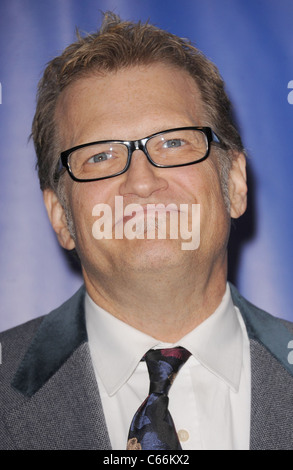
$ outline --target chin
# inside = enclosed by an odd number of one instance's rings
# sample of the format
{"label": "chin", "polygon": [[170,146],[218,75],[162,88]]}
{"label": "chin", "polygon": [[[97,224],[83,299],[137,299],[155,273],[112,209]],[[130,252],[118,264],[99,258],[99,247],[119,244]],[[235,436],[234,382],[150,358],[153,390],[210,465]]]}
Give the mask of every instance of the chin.
{"label": "chin", "polygon": [[125,264],[132,265],[133,269],[140,271],[150,270],[155,271],[166,270],[167,266],[174,267],[182,264],[185,257],[186,259],[186,251],[182,250],[180,240],[159,240],[130,240],[126,249],[129,255],[127,257]]}

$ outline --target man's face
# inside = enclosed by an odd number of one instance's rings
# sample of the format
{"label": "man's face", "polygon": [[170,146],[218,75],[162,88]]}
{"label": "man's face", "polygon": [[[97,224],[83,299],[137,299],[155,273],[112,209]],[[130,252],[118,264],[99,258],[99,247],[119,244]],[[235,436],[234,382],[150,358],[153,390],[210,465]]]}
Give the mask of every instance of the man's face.
{"label": "man's face", "polygon": [[[172,168],[157,168],[151,165],[141,150],[134,150],[130,167],[126,173],[113,178],[87,183],[73,182],[66,173],[64,181],[68,205],[73,221],[76,237],[74,242],[69,236],[64,225],[64,215],[60,209],[52,217],[52,203],[48,203],[50,192],[44,197],[52,223],[63,246],[70,249],[75,246],[80,258],[85,278],[94,283],[103,277],[127,276],[169,269],[174,271],[178,266],[185,266],[187,271],[196,269],[208,276],[208,272],[223,265],[226,259],[226,247],[229,231],[230,217],[225,206],[221,189],[220,171],[214,149],[205,161],[191,166]],[[167,129],[189,126],[204,126],[204,108],[197,86],[187,72],[162,64],[156,64],[149,66],[136,66],[102,76],[94,75],[79,79],[64,91],[58,104],[56,115],[60,133],[62,150],[84,143],[102,140],[136,140]],[[125,237],[121,240],[113,239],[96,240],[91,232],[96,219],[92,214],[94,206],[101,203],[109,205],[114,212],[115,196],[123,196],[124,207],[134,202],[144,207],[148,204],[176,204],[178,208],[183,204],[200,204],[200,245],[197,250],[182,251],[182,240],[158,240],[138,239],[130,240]],[[239,211],[232,200],[231,210],[240,215]]]}

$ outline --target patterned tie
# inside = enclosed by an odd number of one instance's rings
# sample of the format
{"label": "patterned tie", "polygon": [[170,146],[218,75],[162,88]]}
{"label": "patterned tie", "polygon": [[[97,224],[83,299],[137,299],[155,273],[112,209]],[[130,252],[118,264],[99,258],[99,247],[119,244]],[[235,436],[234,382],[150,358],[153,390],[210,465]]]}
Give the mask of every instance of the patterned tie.
{"label": "patterned tie", "polygon": [[150,380],[150,385],[149,394],[135,414],[131,424],[128,439],[127,450],[182,450],[172,418],[168,409],[168,392],[179,370],[189,357],[190,352],[180,347],[174,348],[148,351],[144,357],[147,364]]}

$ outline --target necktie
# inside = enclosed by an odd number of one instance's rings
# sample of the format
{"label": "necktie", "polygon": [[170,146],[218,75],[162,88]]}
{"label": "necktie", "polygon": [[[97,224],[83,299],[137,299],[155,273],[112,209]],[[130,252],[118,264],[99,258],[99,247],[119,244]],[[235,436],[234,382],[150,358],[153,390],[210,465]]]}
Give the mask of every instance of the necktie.
{"label": "necktie", "polygon": [[128,439],[127,450],[181,450],[181,446],[178,438],[172,418],[168,409],[168,392],[179,370],[186,361],[190,355],[190,352],[180,347],[148,351],[144,357],[147,364],[150,380],[150,385],[149,394],[135,414],[131,424]]}

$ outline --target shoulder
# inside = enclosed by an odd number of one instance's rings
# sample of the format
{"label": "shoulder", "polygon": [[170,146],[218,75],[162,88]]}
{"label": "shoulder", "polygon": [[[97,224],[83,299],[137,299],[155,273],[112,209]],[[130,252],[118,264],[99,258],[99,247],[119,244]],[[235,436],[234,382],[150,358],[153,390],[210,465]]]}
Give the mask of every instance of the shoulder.
{"label": "shoulder", "polygon": [[288,361],[289,345],[293,339],[293,323],[276,317],[254,305],[243,297],[234,286],[230,284],[231,293],[234,305],[238,307],[244,321],[249,339],[251,343],[258,344],[263,348],[283,366],[292,377],[293,375],[293,365]]}
{"label": "shoulder", "polygon": [[0,333],[0,341],[2,345],[8,343],[12,343],[16,342],[24,344],[28,337],[28,339],[32,336],[43,320],[51,317],[55,317],[74,308],[76,304],[82,300],[84,296],[84,286],[82,286],[75,294],[63,303],[58,307],[47,314],[36,318],[24,323],[4,331]]}
{"label": "shoulder", "polygon": [[12,370],[13,363],[18,362],[23,355],[27,347],[34,335],[42,321],[44,317],[42,316],[10,329],[0,333],[1,355],[1,360],[0,375],[5,372],[6,369]]}
{"label": "shoulder", "polygon": [[[23,324],[5,331],[0,334],[1,359],[0,364],[0,397],[2,405],[1,408],[0,413],[1,417],[9,407],[16,392],[10,387],[15,373],[25,354],[27,349],[43,320],[43,317],[39,317]],[[0,434],[2,440],[4,438],[1,434],[2,426],[0,426]],[[0,420],[2,423],[2,417]]]}
{"label": "shoulder", "polygon": [[[65,334],[69,324],[74,323],[78,329],[76,318],[75,311],[80,310],[83,303],[84,293],[83,285],[74,295],[60,306],[49,313],[0,333],[1,360],[0,363],[0,388],[6,383],[11,381],[19,365],[28,352],[32,350],[32,346],[36,346],[40,341],[40,339],[46,339],[47,344],[53,345],[61,331]],[[39,353],[39,349],[36,349],[35,353]]]}
{"label": "shoulder", "polygon": [[259,326],[265,327],[269,325],[271,327],[281,325],[293,331],[293,322],[288,321],[281,318],[276,317],[255,305],[242,296],[237,289],[233,284],[229,283],[230,288],[233,302],[239,309],[249,330],[251,334],[257,330]]}

